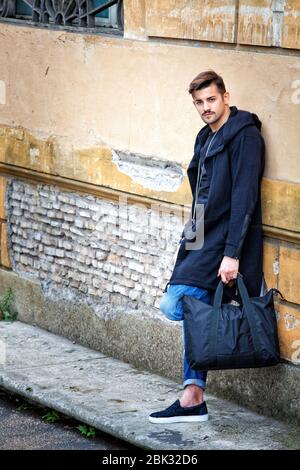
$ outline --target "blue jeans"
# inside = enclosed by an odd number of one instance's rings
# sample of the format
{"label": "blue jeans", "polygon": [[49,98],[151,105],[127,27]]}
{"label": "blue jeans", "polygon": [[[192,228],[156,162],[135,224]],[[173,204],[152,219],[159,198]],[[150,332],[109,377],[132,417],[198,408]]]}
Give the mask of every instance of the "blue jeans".
{"label": "blue jeans", "polygon": [[[210,303],[211,299],[211,294],[206,290],[197,287],[181,284],[169,284],[166,291],[163,296],[160,303],[160,309],[169,320],[176,321],[184,321],[182,301],[181,300],[184,295],[188,295],[197,298],[206,303]],[[194,384],[197,385],[203,389],[205,389],[206,385],[207,372],[194,370],[189,367],[186,357],[185,350],[185,345],[184,328],[183,330],[183,357],[184,379],[183,385],[184,387],[190,384]]]}

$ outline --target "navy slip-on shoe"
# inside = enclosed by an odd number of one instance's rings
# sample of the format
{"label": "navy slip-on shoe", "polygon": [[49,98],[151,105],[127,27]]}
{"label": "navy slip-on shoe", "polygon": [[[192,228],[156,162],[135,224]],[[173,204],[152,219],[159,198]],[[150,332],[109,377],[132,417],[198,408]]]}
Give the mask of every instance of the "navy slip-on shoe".
{"label": "navy slip-on shoe", "polygon": [[202,422],[208,420],[208,412],[207,407],[205,401],[198,405],[190,407],[181,407],[179,399],[174,402],[174,403],[164,410],[157,412],[152,413],[149,417],[149,421],[152,423],[161,423],[163,424],[181,422]]}

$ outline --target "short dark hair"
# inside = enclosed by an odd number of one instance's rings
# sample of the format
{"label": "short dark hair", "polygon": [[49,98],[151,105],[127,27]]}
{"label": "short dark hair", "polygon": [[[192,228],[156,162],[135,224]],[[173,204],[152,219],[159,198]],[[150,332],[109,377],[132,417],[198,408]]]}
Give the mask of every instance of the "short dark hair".
{"label": "short dark hair", "polygon": [[223,78],[214,71],[212,70],[208,70],[203,72],[202,72],[195,77],[192,81],[189,86],[189,92],[191,95],[194,91],[202,89],[214,84],[217,86],[219,92],[223,94],[226,92],[225,84],[224,83]]}

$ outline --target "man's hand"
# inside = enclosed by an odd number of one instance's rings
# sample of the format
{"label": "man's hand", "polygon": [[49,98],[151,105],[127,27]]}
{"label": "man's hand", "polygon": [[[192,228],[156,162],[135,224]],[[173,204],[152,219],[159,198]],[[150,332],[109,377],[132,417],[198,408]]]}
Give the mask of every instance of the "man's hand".
{"label": "man's hand", "polygon": [[239,260],[234,258],[231,258],[225,255],[221,263],[218,273],[218,277],[221,276],[222,281],[226,284],[233,279],[236,279],[239,269]]}

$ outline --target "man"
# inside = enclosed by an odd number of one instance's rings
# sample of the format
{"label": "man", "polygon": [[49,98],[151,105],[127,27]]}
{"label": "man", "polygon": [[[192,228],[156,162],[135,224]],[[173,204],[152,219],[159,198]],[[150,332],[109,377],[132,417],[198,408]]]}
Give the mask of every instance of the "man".
{"label": "man", "polygon": [[[204,238],[202,246],[196,249],[188,249],[188,239],[184,233],[181,240],[174,269],[161,301],[160,309],[171,320],[178,321],[183,320],[182,295],[190,295],[209,303],[220,279],[226,284],[226,300],[234,299],[234,281],[239,271],[243,276],[250,296],[259,295],[262,278],[262,229],[260,191],[260,185],[264,167],[264,142],[260,132],[261,123],[256,115],[249,112],[239,110],[234,106],[229,106],[229,94],[226,90],[222,77],[210,70],[201,73],[190,83],[189,92],[192,96],[194,105],[206,126],[201,129],[196,138],[193,157],[188,168],[188,175],[193,197],[193,207],[197,204],[204,204]],[[206,421],[208,417],[207,407],[203,395],[206,385],[207,372],[192,370],[187,363],[184,350],[184,389],[182,397],[164,410],[150,414],[149,420],[154,423],[164,423],[198,421]]]}

